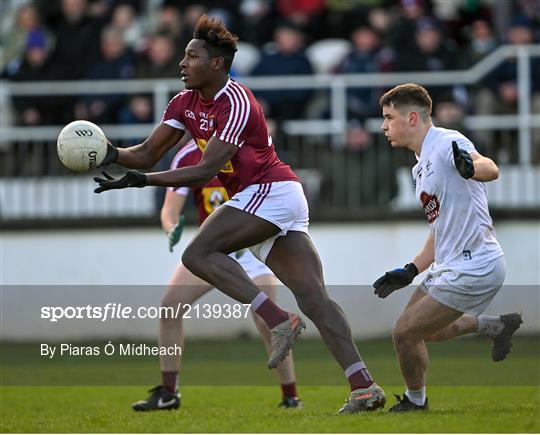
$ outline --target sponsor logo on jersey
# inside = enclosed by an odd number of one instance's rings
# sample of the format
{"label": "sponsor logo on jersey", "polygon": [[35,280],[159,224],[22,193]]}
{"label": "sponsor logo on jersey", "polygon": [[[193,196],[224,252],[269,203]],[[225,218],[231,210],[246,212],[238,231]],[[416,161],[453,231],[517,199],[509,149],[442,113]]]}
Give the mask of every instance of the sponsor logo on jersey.
{"label": "sponsor logo on jersey", "polygon": [[427,219],[430,224],[436,220],[439,215],[440,207],[440,203],[436,195],[431,195],[426,192],[422,192],[420,195],[420,199],[422,203]]}
{"label": "sponsor logo on jersey", "polygon": [[427,178],[435,172],[431,171],[432,162],[429,159],[426,164],[426,173],[427,171],[425,178]]}

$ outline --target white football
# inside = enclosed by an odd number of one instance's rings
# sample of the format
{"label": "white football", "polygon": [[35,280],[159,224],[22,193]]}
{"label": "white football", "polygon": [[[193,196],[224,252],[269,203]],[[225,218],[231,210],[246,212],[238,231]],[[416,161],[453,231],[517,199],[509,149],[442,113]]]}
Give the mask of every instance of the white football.
{"label": "white football", "polygon": [[77,120],[66,125],[61,131],[58,137],[57,144],[57,151],[59,158],[64,165],[71,170],[81,172],[90,170],[100,165],[106,156],[107,148],[107,138],[101,129],[96,125],[88,121],[82,120]]}

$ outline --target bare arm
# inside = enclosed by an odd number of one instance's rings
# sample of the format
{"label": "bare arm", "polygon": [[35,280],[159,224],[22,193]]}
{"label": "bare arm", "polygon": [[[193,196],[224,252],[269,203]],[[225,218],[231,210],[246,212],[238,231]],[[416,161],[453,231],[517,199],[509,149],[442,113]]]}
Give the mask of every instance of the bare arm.
{"label": "bare arm", "polygon": [[178,194],[172,191],[167,191],[166,194],[163,206],[162,206],[160,215],[161,223],[163,230],[167,233],[171,231],[179,222],[179,217],[183,209],[187,199],[187,196]]}
{"label": "bare arm", "polygon": [[115,179],[107,173],[103,172],[104,178],[100,177],[94,177],[94,181],[100,186],[93,190],[96,193],[101,193],[108,190],[135,187],[140,188],[146,186],[152,186],[187,187],[203,185],[205,184],[218,174],[221,169],[224,168],[238,150],[237,146],[233,144],[222,141],[213,136],[209,141],[198,165],[185,167],[166,171],[144,174],[135,170],[130,170],[121,178]]}
{"label": "bare arm", "polygon": [[182,186],[190,186],[204,185],[219,173],[219,172],[234,155],[239,148],[235,145],[220,140],[213,136],[208,142],[202,157],[198,165],[160,172],[146,174],[146,185],[179,187]]}
{"label": "bare arm", "polygon": [[470,153],[473,162],[474,168],[474,174],[472,178],[477,181],[483,182],[487,182],[492,181],[497,179],[499,175],[499,170],[496,164],[491,159],[484,156],[477,152]]}
{"label": "bare arm", "polygon": [[428,237],[423,248],[417,255],[412,262],[416,267],[419,273],[420,273],[427,269],[435,260],[434,255],[434,240],[431,231]]}
{"label": "bare arm", "polygon": [[141,169],[150,168],[155,165],[168,150],[178,143],[184,134],[183,130],[177,129],[161,122],[153,131],[150,136],[142,143],[125,149],[117,148],[118,154],[117,163],[128,168],[135,169]]}

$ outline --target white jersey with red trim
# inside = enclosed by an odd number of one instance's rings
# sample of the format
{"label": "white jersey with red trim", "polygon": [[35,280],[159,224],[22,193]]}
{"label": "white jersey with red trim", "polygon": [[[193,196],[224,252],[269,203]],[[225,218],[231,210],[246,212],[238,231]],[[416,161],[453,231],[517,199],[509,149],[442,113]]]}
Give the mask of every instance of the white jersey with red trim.
{"label": "white jersey with red trim", "polygon": [[458,173],[454,163],[452,141],[456,141],[460,148],[470,153],[475,152],[475,147],[469,139],[457,131],[432,126],[424,139],[418,161],[412,170],[416,194],[426,214],[434,240],[435,252],[435,262],[441,266],[477,267],[503,255],[503,252],[497,240],[488,208],[487,196],[484,184],[472,179],[466,180]]}

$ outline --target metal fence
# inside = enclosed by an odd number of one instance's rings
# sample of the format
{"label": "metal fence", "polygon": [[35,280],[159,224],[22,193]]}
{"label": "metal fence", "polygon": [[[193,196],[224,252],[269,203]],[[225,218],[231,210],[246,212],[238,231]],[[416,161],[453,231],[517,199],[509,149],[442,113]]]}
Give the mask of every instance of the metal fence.
{"label": "metal fence", "polygon": [[[254,90],[313,89],[327,109],[328,119],[287,120],[281,124],[277,146],[280,157],[295,168],[302,178],[315,218],[339,219],[358,216],[388,216],[416,208],[409,171],[415,157],[403,151],[392,151],[379,131],[382,118],[366,119],[362,127],[370,134],[369,144],[360,151],[346,147],[347,123],[347,92],[354,88],[386,88],[400,83],[414,82],[429,86],[461,85],[465,88],[473,87],[509,56],[517,59],[519,100],[517,113],[508,115],[466,116],[463,124],[473,138],[485,131],[511,134],[518,160],[512,165],[501,164],[501,180],[488,186],[492,206],[499,210],[517,209],[540,210],[540,181],[539,168],[532,159],[535,129],[540,129],[540,114],[533,112],[531,106],[531,79],[529,73],[531,58],[540,56],[540,45],[500,47],[469,70],[464,71],[297,76],[285,77],[244,77],[239,80]],[[56,156],[56,137],[63,126],[18,127],[7,124],[4,111],[0,128],[1,178],[0,201],[0,216],[4,222],[25,219],[78,219],[82,217],[154,217],[160,204],[160,193],[150,189],[122,195],[109,200],[97,199],[91,193],[91,176],[84,174],[76,176],[61,166]],[[68,96],[122,94],[129,95],[152,94],[155,123],[159,122],[160,116],[170,97],[183,86],[178,79],[161,80],[43,82],[27,83],[0,82],[0,103],[4,109],[8,107],[12,97],[38,96],[51,99]],[[147,137],[155,124],[136,124],[132,125],[101,125],[102,129],[116,145],[123,146],[138,142]],[[519,192],[515,197],[508,192]],[[160,168],[168,166],[165,160]],[[523,175],[516,180],[515,173]]]}

